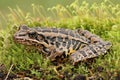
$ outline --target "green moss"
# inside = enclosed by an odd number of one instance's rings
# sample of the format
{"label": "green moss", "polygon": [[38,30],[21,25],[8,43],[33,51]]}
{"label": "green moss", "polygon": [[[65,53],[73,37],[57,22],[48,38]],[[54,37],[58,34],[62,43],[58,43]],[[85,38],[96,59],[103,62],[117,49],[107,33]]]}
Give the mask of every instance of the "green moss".
{"label": "green moss", "polygon": [[[13,34],[17,31],[19,25],[21,24],[25,24],[31,26],[29,27],[34,27],[38,26],[42,27],[46,26],[47,27],[65,28],[74,29],[83,28],[81,29],[86,29],[98,35],[104,39],[110,41],[113,45],[108,54],[104,56],[105,57],[101,56],[100,57],[95,59],[96,60],[92,64],[88,64],[89,62],[86,65],[86,62],[83,62],[76,67],[67,62],[62,66],[64,66],[59,72],[65,76],[65,79],[68,79],[68,74],[72,74],[71,78],[73,78],[77,75],[79,74],[83,74],[89,77],[90,76],[100,76],[104,78],[105,79],[110,79],[110,75],[111,73],[111,78],[114,79],[116,75],[115,76],[116,72],[120,72],[120,63],[119,65],[120,59],[120,26],[120,9],[119,5],[114,5],[109,1],[103,2],[98,4],[98,6],[95,2],[92,6],[85,2],[84,1],[81,5],[77,3],[77,0],[71,4],[64,7],[62,5],[58,5],[48,9],[48,11],[52,14],[51,16],[41,13],[41,9],[43,13],[43,9],[40,6],[32,5],[33,9],[33,13],[23,13],[25,12],[20,9],[21,8],[13,9],[10,8],[11,13],[6,16],[7,26],[4,30],[1,30],[0,39],[0,64],[4,64],[7,68],[8,70],[12,63],[14,65],[14,69],[11,71],[14,73],[20,72],[28,70],[30,71],[29,75],[31,76],[35,75],[37,78],[54,79],[60,79],[57,75],[53,69],[54,65],[46,58],[35,49],[32,47],[22,45],[14,42],[13,38]],[[105,69],[103,71],[99,73],[98,67],[101,67]],[[48,13],[47,12],[46,9],[44,12]]]}

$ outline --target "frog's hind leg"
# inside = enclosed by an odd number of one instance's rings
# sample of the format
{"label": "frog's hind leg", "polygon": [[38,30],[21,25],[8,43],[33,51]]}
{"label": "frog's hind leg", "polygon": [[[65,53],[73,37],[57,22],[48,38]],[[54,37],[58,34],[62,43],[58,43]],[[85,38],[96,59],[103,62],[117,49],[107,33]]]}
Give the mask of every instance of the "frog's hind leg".
{"label": "frog's hind leg", "polygon": [[94,34],[93,34],[90,32],[86,30],[78,29],[76,32],[81,36],[83,36],[89,40],[89,44],[90,43],[102,42],[102,39],[98,36]]}
{"label": "frog's hind leg", "polygon": [[107,51],[112,45],[109,41],[105,41],[103,40],[98,36],[94,34],[93,34],[90,32],[86,30],[78,29],[77,32],[80,36],[83,36],[88,39],[89,43],[95,45],[93,44],[98,45],[104,45],[104,48],[105,46]]}
{"label": "frog's hind leg", "polygon": [[107,51],[111,45],[111,44],[107,42],[103,43],[99,42],[95,44],[91,44],[83,48],[78,50],[70,55],[70,60],[72,60],[74,66],[77,62],[81,61],[92,58],[97,57],[100,55],[104,55]]}

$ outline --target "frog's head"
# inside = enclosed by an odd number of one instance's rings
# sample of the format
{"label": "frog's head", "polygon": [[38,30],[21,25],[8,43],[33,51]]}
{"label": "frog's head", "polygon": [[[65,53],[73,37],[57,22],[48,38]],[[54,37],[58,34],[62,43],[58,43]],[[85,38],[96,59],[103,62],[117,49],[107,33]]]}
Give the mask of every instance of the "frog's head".
{"label": "frog's head", "polygon": [[19,29],[14,35],[14,40],[19,43],[26,45],[30,45],[35,46],[42,44],[40,45],[44,45],[43,39],[44,41],[44,37],[42,34],[41,36],[39,32],[39,36],[37,30],[34,28],[30,28],[25,25],[21,25]]}

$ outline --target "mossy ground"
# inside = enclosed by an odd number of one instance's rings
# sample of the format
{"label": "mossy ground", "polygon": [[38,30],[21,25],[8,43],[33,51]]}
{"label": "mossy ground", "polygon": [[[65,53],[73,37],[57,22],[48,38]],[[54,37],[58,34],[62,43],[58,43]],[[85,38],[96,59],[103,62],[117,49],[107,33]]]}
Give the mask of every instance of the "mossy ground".
{"label": "mossy ground", "polygon": [[[2,29],[3,24],[0,24],[0,28],[3,30],[0,30],[0,62],[1,66],[0,67],[0,71],[4,73],[5,74],[7,74],[9,70],[11,65],[13,65],[13,66],[10,72],[9,77],[12,73],[16,77],[24,77],[26,76],[31,77],[35,79],[43,79],[47,80],[54,79],[63,79],[67,80],[71,79],[78,79],[88,77],[86,78],[91,78],[107,80],[112,80],[117,79],[120,75],[120,5],[115,5],[111,3],[112,2],[106,0],[103,2],[98,4],[94,3],[95,4],[90,5],[84,1],[81,5],[77,0],[71,4],[64,7],[62,5],[58,5],[48,9],[47,11],[41,6],[32,4],[32,13],[28,12],[26,13],[17,7],[16,9],[12,9],[10,8],[11,13],[7,15],[2,16],[7,27],[4,29]],[[58,68],[58,72],[60,73],[61,77],[57,75],[54,69],[52,69],[56,66],[52,63],[35,49],[32,47],[22,45],[14,42],[13,37],[13,35],[17,30],[20,24],[25,24],[30,26],[31,27],[38,27],[36,26],[44,27],[42,26],[49,27],[54,27],[58,28],[62,27],[63,28],[76,29],[80,28],[85,29],[93,33],[98,35],[103,38],[103,39],[111,42],[112,43],[112,47],[111,48],[105,56],[101,56],[98,58],[94,59],[93,63],[89,61],[83,62],[82,62],[76,66],[74,66],[67,62],[63,64],[62,65],[61,63],[62,67]],[[46,14],[49,13],[50,15]]]}

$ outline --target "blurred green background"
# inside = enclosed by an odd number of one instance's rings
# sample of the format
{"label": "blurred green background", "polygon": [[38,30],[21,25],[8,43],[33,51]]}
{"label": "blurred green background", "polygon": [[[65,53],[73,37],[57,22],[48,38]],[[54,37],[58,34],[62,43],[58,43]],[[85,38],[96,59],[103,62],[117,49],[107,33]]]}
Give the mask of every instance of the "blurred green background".
{"label": "blurred green background", "polygon": [[[42,5],[44,8],[46,12],[47,8],[52,8],[52,7],[57,5],[60,4],[64,6],[66,6],[70,4],[76,0],[0,0],[0,28],[2,25],[2,29],[4,25],[5,28],[7,22],[5,17],[3,16],[8,16],[10,12],[9,7],[13,9],[16,9],[17,7],[18,6],[22,11],[26,13],[27,12],[32,12],[33,11],[32,6],[32,4],[38,5]],[[100,3],[104,1],[108,1],[106,0],[77,0],[81,3],[84,1],[88,2],[86,3],[93,4],[95,2],[96,3]],[[118,4],[120,4],[120,0],[110,0],[111,3],[115,5]],[[46,13],[51,16],[53,16],[48,12]]]}
{"label": "blurred green background", "polygon": [[[27,11],[31,11],[31,4],[34,4],[39,5],[37,4],[44,6],[45,9],[56,5],[59,4],[65,5],[64,6],[73,2],[75,0],[0,0],[0,12],[5,13],[9,12],[9,11],[8,7],[15,8],[17,7],[15,6],[19,6],[22,10]],[[79,0],[80,2],[85,1],[86,1],[91,4],[94,2],[99,2],[97,3],[104,1],[102,0]],[[120,3],[120,0],[111,0],[112,2],[116,4],[119,3]]]}

